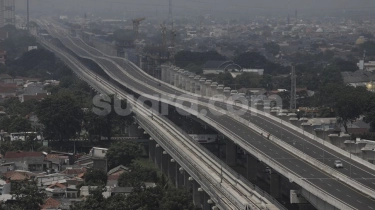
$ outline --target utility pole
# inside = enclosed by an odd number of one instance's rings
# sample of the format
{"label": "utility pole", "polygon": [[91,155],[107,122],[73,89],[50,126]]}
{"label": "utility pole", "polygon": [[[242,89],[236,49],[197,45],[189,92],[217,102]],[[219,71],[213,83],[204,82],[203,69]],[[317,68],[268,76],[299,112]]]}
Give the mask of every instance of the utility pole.
{"label": "utility pole", "polygon": [[169,8],[168,21],[170,25],[171,23],[172,27],[173,29],[173,22],[172,18],[173,20],[172,13],[172,0],[169,0]]}
{"label": "utility pole", "polygon": [[173,20],[172,23],[171,38],[171,44],[170,59],[173,64],[174,62],[175,50],[175,39],[176,35],[177,35],[175,30],[174,27]]}
{"label": "utility pole", "polygon": [[295,66],[292,66],[291,81],[291,88],[290,105],[290,110],[295,110],[296,108],[296,79]]}
{"label": "utility pole", "polygon": [[167,30],[165,25],[164,24],[160,24],[162,36],[162,48],[165,49],[166,49],[166,32]]}
{"label": "utility pole", "polygon": [[29,32],[29,0],[27,0],[27,29]]}

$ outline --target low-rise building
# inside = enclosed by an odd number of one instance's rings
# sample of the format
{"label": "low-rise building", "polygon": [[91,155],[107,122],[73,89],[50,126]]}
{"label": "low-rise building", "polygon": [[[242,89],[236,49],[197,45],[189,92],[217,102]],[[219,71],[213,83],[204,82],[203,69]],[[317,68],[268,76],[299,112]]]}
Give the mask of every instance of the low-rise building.
{"label": "low-rise building", "polygon": [[40,152],[27,152],[17,151],[15,152],[6,152],[4,158],[5,162],[14,162],[15,168],[19,170],[38,171],[42,171],[46,170],[50,167],[50,163],[46,161],[45,160],[45,156]]}

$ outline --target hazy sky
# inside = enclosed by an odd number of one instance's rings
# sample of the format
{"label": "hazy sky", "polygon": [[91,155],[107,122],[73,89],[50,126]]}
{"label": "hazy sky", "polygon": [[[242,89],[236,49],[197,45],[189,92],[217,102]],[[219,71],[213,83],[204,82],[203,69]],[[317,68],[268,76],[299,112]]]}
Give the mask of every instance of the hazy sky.
{"label": "hazy sky", "polygon": [[[326,9],[355,10],[364,8],[368,9],[370,8],[375,10],[375,0],[172,0],[173,9],[174,13],[186,12],[197,13],[232,12],[240,11],[241,13],[245,12],[258,11],[283,11],[288,10],[293,11],[296,9],[309,11]],[[130,13],[133,11],[150,11],[164,13],[168,10],[168,0],[30,0],[30,6],[31,10],[52,10],[64,12],[67,11],[72,11],[80,13],[89,12],[100,11],[109,13],[114,12],[123,12]],[[26,0],[16,0],[17,11],[25,11]]]}

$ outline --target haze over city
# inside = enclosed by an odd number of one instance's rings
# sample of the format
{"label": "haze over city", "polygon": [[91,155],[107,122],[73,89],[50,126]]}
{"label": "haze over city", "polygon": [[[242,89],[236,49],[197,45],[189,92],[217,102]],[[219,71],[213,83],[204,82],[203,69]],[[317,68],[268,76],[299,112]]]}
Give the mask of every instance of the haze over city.
{"label": "haze over city", "polygon": [[43,210],[50,209],[73,210],[308,210],[375,210],[375,0],[369,0],[84,0],[0,0],[0,210]]}
{"label": "haze over city", "polygon": [[[222,0],[176,0],[172,2],[175,15],[193,15],[197,14],[202,15],[209,13],[213,15],[222,16],[228,15],[233,16],[242,16],[258,14],[273,14],[282,14],[289,13],[293,16],[295,8],[299,10],[301,14],[321,14],[329,15],[329,12],[341,12],[345,11],[349,12],[362,11],[375,11],[375,2],[371,0],[360,0],[356,1],[348,0],[270,0],[234,0],[230,1]],[[115,13],[116,14],[128,13],[128,16],[131,12],[142,11],[152,13],[158,13],[159,16],[168,11],[168,0],[129,0],[125,1],[117,0],[66,0],[62,1],[54,0],[35,0],[30,2],[30,7],[31,11],[48,12],[53,12],[58,11],[62,13],[70,13],[97,12],[101,14]],[[16,2],[19,11],[25,11],[26,0],[21,0]]]}

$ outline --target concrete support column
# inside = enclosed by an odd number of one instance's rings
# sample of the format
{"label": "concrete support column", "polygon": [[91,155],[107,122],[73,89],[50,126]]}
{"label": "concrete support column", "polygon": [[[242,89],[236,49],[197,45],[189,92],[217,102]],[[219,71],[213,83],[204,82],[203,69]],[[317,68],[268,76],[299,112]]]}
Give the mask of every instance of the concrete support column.
{"label": "concrete support column", "polygon": [[295,127],[300,127],[302,122],[297,119],[299,118],[290,118],[289,121],[291,124],[297,126]]}
{"label": "concrete support column", "polygon": [[202,202],[203,200],[202,205],[202,209],[205,210],[211,210],[211,203],[209,203],[210,197],[206,192],[202,192]]}
{"label": "concrete support column", "polygon": [[205,96],[205,85],[204,84],[206,80],[205,78],[201,77],[199,81],[200,89],[199,88],[199,93],[198,94],[202,95],[200,96]]}
{"label": "concrete support column", "polygon": [[149,144],[149,160],[153,162],[155,162],[155,158],[156,146],[155,148],[156,144],[155,139],[154,141],[151,137],[150,139]]}
{"label": "concrete support column", "polygon": [[301,125],[303,130],[306,132],[311,133],[309,134],[314,134],[314,132],[313,125],[311,124],[306,123],[302,123]]}
{"label": "concrete support column", "polygon": [[215,95],[216,95],[217,82],[212,82],[210,88],[211,86],[211,91],[209,96],[211,97]]}
{"label": "concrete support column", "polygon": [[275,198],[279,198],[281,193],[279,192],[281,192],[280,187],[280,175],[276,173],[272,173],[270,176],[270,195]]}
{"label": "concrete support column", "polygon": [[263,111],[264,109],[264,104],[262,103],[255,103],[254,105],[257,110]]}
{"label": "concrete support column", "polygon": [[160,169],[161,169],[162,152],[162,149],[159,144],[156,144],[155,151],[155,166]]}
{"label": "concrete support column", "polygon": [[334,130],[332,129],[325,129],[327,130],[321,129],[315,129],[315,132],[317,137],[322,139],[326,141],[329,141],[329,135],[334,133]]}
{"label": "concrete support column", "polygon": [[195,88],[195,82],[194,80],[195,76],[194,74],[190,74],[188,78],[189,84],[189,88],[186,90],[189,92],[193,92],[193,91]]}
{"label": "concrete support column", "polygon": [[180,81],[179,88],[184,89],[185,89],[185,84],[184,71],[182,71],[179,76],[180,80],[179,78]]}
{"label": "concrete support column", "polygon": [[194,77],[194,86],[192,92],[192,93],[199,94],[200,94],[200,75],[199,77],[198,75]]}
{"label": "concrete support column", "polygon": [[184,176],[185,170],[177,163],[176,162],[175,178],[175,184],[176,188],[182,188],[184,185]]}
{"label": "concrete support column", "polygon": [[226,142],[226,161],[227,165],[232,166],[236,164],[236,144],[232,141],[228,139]]}
{"label": "concrete support column", "polygon": [[206,80],[205,85],[205,87],[206,91],[205,96],[210,97],[211,93],[211,85],[212,81],[210,80]]}
{"label": "concrete support column", "polygon": [[159,78],[163,81],[166,81],[167,70],[168,72],[167,68],[169,68],[169,66],[162,65],[161,68],[161,78]]}
{"label": "concrete support column", "polygon": [[183,85],[183,70],[180,69],[178,72],[178,81],[177,86],[178,88],[182,88],[183,87],[182,83]]}
{"label": "concrete support column", "polygon": [[172,68],[170,71],[170,79],[169,84],[174,85],[175,85],[175,76],[177,72],[177,69],[176,68]]}
{"label": "concrete support column", "polygon": [[254,182],[257,181],[257,171],[258,167],[257,166],[258,162],[257,158],[256,158],[250,154],[248,154],[246,155],[247,159],[246,167],[247,171],[247,178],[250,182]]}
{"label": "concrete support column", "polygon": [[218,85],[216,89],[216,95],[223,95],[224,87],[224,85]]}
{"label": "concrete support column", "polygon": [[175,160],[171,158],[170,160],[169,158],[168,165],[169,163],[168,168],[168,176],[172,183],[175,183],[176,181],[176,164]]}
{"label": "concrete support column", "polygon": [[190,84],[189,75],[186,75],[186,72],[184,75],[184,88],[182,89],[187,90],[191,89],[190,88]]}
{"label": "concrete support column", "polygon": [[164,175],[168,175],[168,169],[170,158],[170,157],[165,150],[164,152],[163,150],[161,158],[162,159],[161,162],[161,170]]}
{"label": "concrete support column", "polygon": [[179,87],[179,85],[180,79],[179,81],[180,78],[179,71],[175,71],[174,74],[174,85],[175,87]]}
{"label": "concrete support column", "polygon": [[185,85],[183,89],[185,90],[189,90],[190,88],[190,82],[189,77],[190,73],[186,71],[184,73],[184,81],[183,85]]}
{"label": "concrete support column", "polygon": [[224,87],[224,88],[223,92],[226,99],[228,99],[230,96],[231,92],[231,88],[229,87]]}
{"label": "concrete support column", "polygon": [[191,177],[184,169],[183,176],[184,174],[184,187],[188,190],[190,190],[193,186],[194,180],[190,180],[190,176]]}
{"label": "concrete support column", "polygon": [[202,194],[201,189],[201,187],[194,179],[193,184],[193,201],[194,205],[200,208],[202,208],[202,203],[201,192]]}

